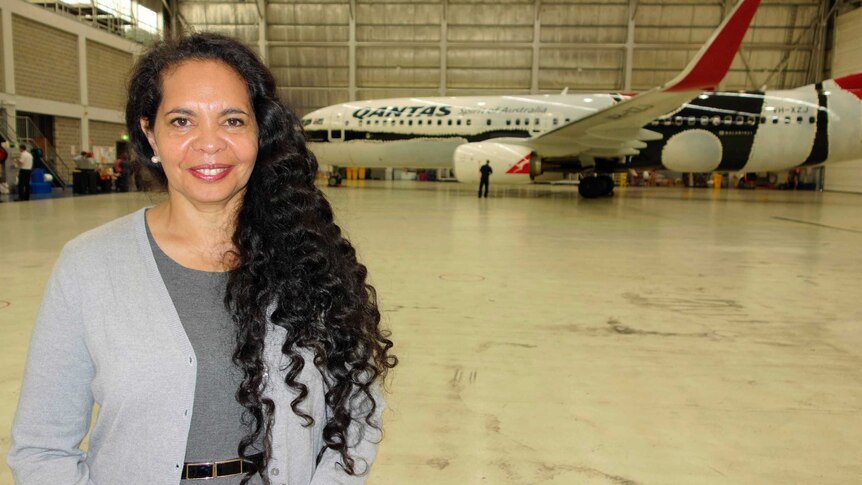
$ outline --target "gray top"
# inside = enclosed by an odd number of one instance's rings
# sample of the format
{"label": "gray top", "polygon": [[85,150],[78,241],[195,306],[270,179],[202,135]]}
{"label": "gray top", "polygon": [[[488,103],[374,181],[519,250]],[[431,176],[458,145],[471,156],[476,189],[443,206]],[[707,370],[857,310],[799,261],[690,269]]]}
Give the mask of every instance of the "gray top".
{"label": "gray top", "polygon": [[[66,244],[49,278],[33,330],[7,460],[17,485],[179,485],[181,467],[185,460],[198,371],[196,355],[159,272],[147,235],[143,209],[90,231]],[[284,384],[288,361],[280,351],[287,331],[268,322],[263,356],[268,371],[262,395],[275,403],[271,459],[266,471],[274,485],[357,485],[365,483],[367,476],[348,477],[338,465],[340,455],[327,448],[319,464],[314,460],[323,446],[323,428],[332,411],[325,405],[326,379],[313,363],[313,355],[305,349],[297,349],[306,363],[297,379],[308,387],[308,395],[300,407],[315,420],[309,427],[291,411],[290,404],[297,394]],[[360,470],[373,463],[381,433],[360,419],[350,424],[348,444]],[[98,416],[90,431],[88,451],[81,451],[80,444],[89,431],[94,402],[100,405]],[[367,412],[371,402],[357,397],[350,404],[359,413]],[[384,405],[377,385],[373,390],[378,405],[372,419],[378,422]]]}
{"label": "gray top", "polygon": [[[222,461],[238,457],[237,448],[239,442],[247,433],[246,427],[242,425],[242,416],[245,409],[235,398],[235,394],[242,380],[242,372],[232,361],[232,355],[235,345],[234,325],[230,314],[224,304],[224,297],[228,273],[193,270],[182,266],[164,253],[154,239],[147,224],[147,234],[159,271],[172,300],[184,329],[197,356],[197,381],[185,459],[187,463]],[[215,478],[208,483],[238,485],[244,475]],[[248,450],[247,455],[262,451],[262,436],[255,450]],[[262,483],[258,475],[249,482],[255,484]],[[199,483],[199,480],[185,481],[180,483]]]}

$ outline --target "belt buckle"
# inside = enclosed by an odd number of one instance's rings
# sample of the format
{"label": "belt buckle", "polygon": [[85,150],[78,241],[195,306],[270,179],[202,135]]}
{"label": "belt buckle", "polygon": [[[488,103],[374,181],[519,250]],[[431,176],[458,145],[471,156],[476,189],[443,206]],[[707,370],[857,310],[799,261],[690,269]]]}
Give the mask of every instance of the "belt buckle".
{"label": "belt buckle", "polygon": [[[244,461],[243,457],[238,459],[230,460],[220,462],[202,463],[185,463],[185,475],[191,480],[208,480],[220,477],[219,476],[218,466],[232,464],[238,461],[240,466],[240,470],[239,473],[233,473],[224,476],[230,476],[244,473]],[[211,468],[210,476],[190,478],[190,467],[196,467],[198,466],[210,466]]]}
{"label": "belt buckle", "polygon": [[[186,480],[208,480],[213,479],[218,477],[218,461],[213,463],[188,463],[185,465],[186,469],[185,470]],[[193,467],[199,467],[202,466],[207,466],[211,467],[210,476],[197,477],[191,477],[190,468]]]}

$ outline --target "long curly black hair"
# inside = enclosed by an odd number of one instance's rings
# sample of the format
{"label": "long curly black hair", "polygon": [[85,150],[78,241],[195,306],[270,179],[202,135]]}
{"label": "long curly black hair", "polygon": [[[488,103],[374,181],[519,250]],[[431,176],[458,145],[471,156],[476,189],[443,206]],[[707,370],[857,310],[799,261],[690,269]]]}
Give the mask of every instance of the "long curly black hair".
{"label": "long curly black hair", "polygon": [[[378,430],[381,424],[372,418],[380,403],[371,394],[397,362],[388,332],[381,329],[375,289],[366,282],[367,268],[357,261],[355,251],[334,221],[331,206],[314,183],[318,165],[314,155],[308,151],[299,121],[278,97],[274,77],[251,50],[234,39],[211,33],[201,33],[157,43],[137,61],[129,83],[126,119],[131,144],[143,165],[157,182],[166,187],[168,182],[162,167],[149,161],[153,153],[139,120],[154,120],[162,97],[162,74],[187,60],[217,60],[232,68],[245,80],[259,130],[259,146],[257,159],[236,218],[233,240],[236,265],[229,273],[225,302],[236,324],[236,345],[232,360],[243,371],[243,379],[235,397],[246,410],[248,433],[238,445],[238,456],[252,456],[253,444],[263,439],[265,449],[261,477],[267,485],[266,467],[271,455],[271,429],[275,403],[262,396],[266,370],[262,355],[268,320],[288,331],[281,349],[289,363],[284,383],[297,393],[290,407],[309,427],[315,420],[299,407],[308,395],[308,388],[297,379],[306,363],[299,351],[301,347],[314,354],[313,363],[324,377],[329,418],[323,428],[324,447],[318,456],[318,461],[328,448],[340,454],[339,464],[350,475],[362,474],[347,446],[359,437],[349,435],[351,422],[364,422]],[[350,404],[358,399],[371,405],[359,410]],[[244,476],[244,484],[254,475]]]}

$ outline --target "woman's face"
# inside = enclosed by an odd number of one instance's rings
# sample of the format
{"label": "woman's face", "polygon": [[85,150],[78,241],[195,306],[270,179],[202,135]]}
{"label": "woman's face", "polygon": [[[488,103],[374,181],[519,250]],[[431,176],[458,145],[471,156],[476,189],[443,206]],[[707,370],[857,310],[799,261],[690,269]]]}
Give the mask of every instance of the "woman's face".
{"label": "woman's face", "polygon": [[196,206],[223,206],[240,201],[253,169],[258,151],[258,129],[245,82],[234,70],[222,62],[211,60],[187,60],[162,74],[163,96],[154,120],[141,119],[141,125],[155,154],[159,157],[167,178],[172,201],[179,197]]}

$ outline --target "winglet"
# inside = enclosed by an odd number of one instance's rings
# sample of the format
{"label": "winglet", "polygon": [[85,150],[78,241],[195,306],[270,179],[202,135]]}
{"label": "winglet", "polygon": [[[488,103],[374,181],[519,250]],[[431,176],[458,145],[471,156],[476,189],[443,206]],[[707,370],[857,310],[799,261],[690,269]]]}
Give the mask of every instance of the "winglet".
{"label": "winglet", "polygon": [[711,89],[717,86],[727,73],[758,7],[761,0],[741,0],[681,74],[664,86],[666,91],[686,91]]}

